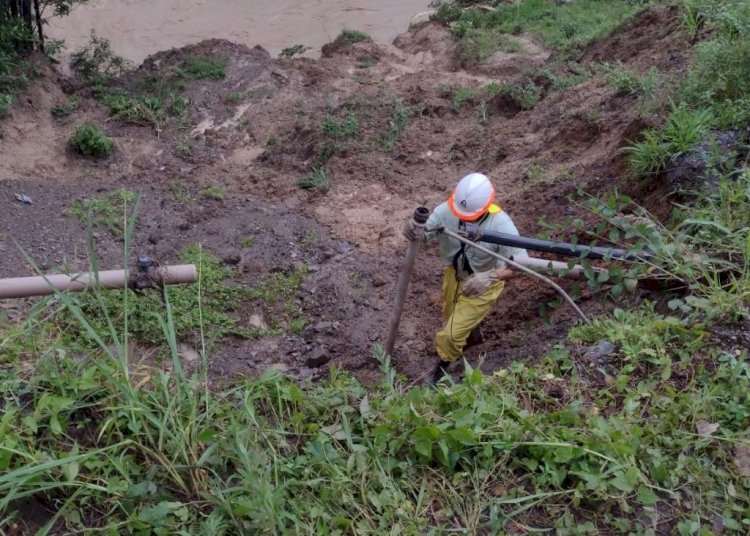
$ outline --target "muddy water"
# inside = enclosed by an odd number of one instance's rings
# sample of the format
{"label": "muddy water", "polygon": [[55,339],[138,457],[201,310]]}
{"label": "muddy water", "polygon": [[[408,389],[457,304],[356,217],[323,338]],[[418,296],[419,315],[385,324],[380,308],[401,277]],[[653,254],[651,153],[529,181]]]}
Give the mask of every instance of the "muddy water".
{"label": "muddy water", "polygon": [[101,36],[108,38],[117,52],[136,62],[157,51],[188,44],[211,38],[223,38],[253,46],[259,44],[276,56],[283,48],[298,44],[312,47],[310,54],[318,54],[321,46],[333,39],[344,27],[366,31],[378,42],[389,42],[397,35],[406,30],[411,20],[428,10],[429,0],[89,0],[88,4],[78,7],[67,17],[53,21],[49,31],[53,37],[64,38],[69,51],[74,50],[87,42],[92,27]]}

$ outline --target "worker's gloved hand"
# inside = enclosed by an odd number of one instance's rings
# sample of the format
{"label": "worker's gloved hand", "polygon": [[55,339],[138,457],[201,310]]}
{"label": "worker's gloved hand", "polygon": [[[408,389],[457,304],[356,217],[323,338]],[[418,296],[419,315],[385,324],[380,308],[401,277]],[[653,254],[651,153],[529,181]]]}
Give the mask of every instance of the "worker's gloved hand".
{"label": "worker's gloved hand", "polygon": [[493,284],[499,281],[497,270],[493,269],[488,271],[475,273],[465,280],[462,287],[462,290],[465,295],[469,297],[476,297],[481,295],[487,291]]}
{"label": "worker's gloved hand", "polygon": [[424,232],[422,227],[421,229],[412,218],[403,226],[402,233],[408,240],[413,241],[422,238]]}

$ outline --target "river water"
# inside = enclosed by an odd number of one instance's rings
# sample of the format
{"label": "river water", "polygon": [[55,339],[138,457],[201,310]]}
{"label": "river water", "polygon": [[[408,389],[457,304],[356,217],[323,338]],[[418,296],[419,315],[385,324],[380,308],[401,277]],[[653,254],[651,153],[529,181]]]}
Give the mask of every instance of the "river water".
{"label": "river water", "polygon": [[136,62],[157,51],[182,46],[211,38],[222,38],[252,46],[259,44],[276,56],[283,48],[299,44],[311,47],[310,55],[317,55],[322,45],[332,40],[344,28],[356,29],[368,33],[378,42],[388,42],[408,28],[409,23],[421,14],[421,20],[428,9],[429,0],[90,0],[87,4],[78,7],[67,17],[53,20],[47,32],[50,36],[64,39],[69,52],[78,48],[88,41],[91,29],[96,29],[97,34],[110,40],[116,53]]}

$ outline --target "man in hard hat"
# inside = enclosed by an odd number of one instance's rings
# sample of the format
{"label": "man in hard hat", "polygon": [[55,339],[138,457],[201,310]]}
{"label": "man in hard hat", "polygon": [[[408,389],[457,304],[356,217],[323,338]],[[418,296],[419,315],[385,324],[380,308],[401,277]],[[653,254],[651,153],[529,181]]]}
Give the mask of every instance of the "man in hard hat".
{"label": "man in hard hat", "polygon": [[[434,230],[439,228],[460,229],[468,223],[476,224],[481,231],[491,231],[519,235],[511,217],[495,204],[495,190],[488,177],[479,173],[473,173],[466,176],[456,185],[447,201],[441,204],[432,212],[422,232],[412,219],[403,228],[403,235],[410,240],[422,239],[426,242],[438,239],[440,256],[444,267],[443,292],[443,315],[446,325],[436,334],[435,345],[438,359],[430,380],[435,383],[445,372],[446,366],[462,357],[463,351],[471,337],[472,342],[481,342],[480,324],[488,314],[504,289],[505,281],[517,276],[502,261]],[[527,256],[526,250],[494,244],[482,243],[484,247],[507,257]]]}

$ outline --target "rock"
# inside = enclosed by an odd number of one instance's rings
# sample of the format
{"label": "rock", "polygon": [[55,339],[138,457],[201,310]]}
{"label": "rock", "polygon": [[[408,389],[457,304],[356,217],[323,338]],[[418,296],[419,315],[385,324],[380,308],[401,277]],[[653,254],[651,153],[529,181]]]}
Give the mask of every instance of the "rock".
{"label": "rock", "polygon": [[325,321],[321,321],[317,323],[316,323],[313,328],[316,332],[326,332],[330,330],[334,327],[333,322]]}
{"label": "rock", "polygon": [[379,274],[375,274],[372,278],[372,285],[375,287],[381,287],[387,284],[387,280],[382,276]]}
{"label": "rock", "polygon": [[587,348],[583,355],[583,357],[593,362],[600,364],[604,364],[608,361],[604,359],[615,352],[616,348],[610,341],[600,341],[598,344]]}
{"label": "rock", "polygon": [[265,323],[261,315],[257,314],[250,315],[248,322],[248,326],[251,328],[261,330],[267,329],[268,326]]}
{"label": "rock", "polygon": [[671,187],[686,190],[696,190],[715,191],[717,187],[723,171],[735,169],[737,161],[747,156],[748,151],[745,145],[749,134],[740,130],[713,132],[708,139],[703,140],[688,151],[677,157],[666,170],[665,175]]}
{"label": "rock", "polygon": [[178,344],[178,356],[183,362],[188,363],[193,363],[197,362],[200,358],[200,354],[196,350],[189,346],[184,344]]}
{"label": "rock", "polygon": [[306,366],[311,367],[319,367],[325,364],[330,360],[330,356],[327,350],[322,346],[318,346],[311,352],[306,356]]}
{"label": "rock", "polygon": [[286,373],[290,368],[287,364],[283,363],[275,363],[268,367],[269,368],[275,370],[276,370],[282,373]]}
{"label": "rock", "polygon": [[15,194],[15,199],[20,203],[29,205],[33,204],[31,197],[26,194],[22,193],[18,194]]}

